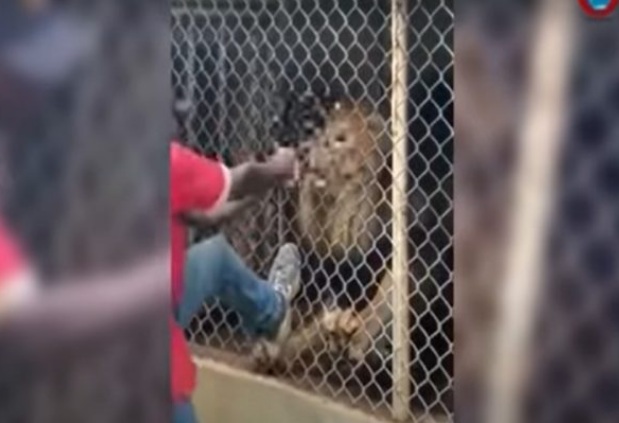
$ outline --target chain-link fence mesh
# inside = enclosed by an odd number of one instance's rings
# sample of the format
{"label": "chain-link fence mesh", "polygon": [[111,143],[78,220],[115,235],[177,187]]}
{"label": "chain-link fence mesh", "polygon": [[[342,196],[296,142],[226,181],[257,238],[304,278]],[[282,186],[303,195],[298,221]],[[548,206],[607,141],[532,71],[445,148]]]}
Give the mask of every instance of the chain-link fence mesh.
{"label": "chain-link fence mesh", "polygon": [[[173,1],[172,24],[173,86],[177,97],[190,99],[193,107],[186,125],[187,143],[207,154],[216,154],[232,165],[244,155],[271,150],[274,141],[310,141],[305,154],[310,168],[296,188],[276,191],[224,232],[252,269],[265,277],[278,246],[289,240],[301,246],[303,257],[302,291],[295,301],[294,333],[282,352],[278,375],[295,385],[377,413],[393,414],[394,390],[405,385],[407,416],[414,421],[452,417],[453,212],[452,196],[453,112],[453,1],[411,1],[394,13],[390,1],[240,1]],[[194,319],[187,337],[196,344],[208,347],[206,354],[224,358],[250,355],[252,342],[241,332],[236,314],[218,305],[208,307]],[[393,231],[404,231],[408,236],[408,292],[393,294]],[[407,99],[407,123],[391,120],[392,99],[397,97],[391,78],[403,69],[394,60],[396,48],[405,49],[407,80],[401,91]],[[393,228],[392,194],[395,183],[407,186],[406,226]],[[397,124],[406,134],[406,175],[393,172],[393,131]],[[393,380],[394,357],[401,360],[403,349],[410,349],[407,381]],[[406,345],[393,345],[393,322],[410,321]],[[408,316],[391,316],[393,295],[408,295]],[[392,46],[392,30],[398,16],[404,16],[406,33],[399,34],[399,44]]]}
{"label": "chain-link fence mesh", "polygon": [[[105,29],[123,29],[122,34],[99,40],[91,64],[85,77],[70,79],[78,88],[63,84],[50,96],[23,84],[2,63],[0,80],[2,120],[0,166],[10,180],[2,180],[2,198],[8,219],[46,273],[74,273],[117,263],[145,251],[140,240],[166,231],[166,194],[148,187],[166,187],[167,141],[153,124],[165,121],[143,113],[154,104],[166,104],[151,87],[148,70],[168,68],[165,63],[148,59],[151,46],[168,46],[149,20],[139,20],[140,2],[124,1],[122,7],[103,6],[96,13]],[[391,130],[389,108],[392,96],[390,31],[392,18],[388,2],[245,2],[175,2],[172,11],[174,89],[194,102],[188,141],[208,153],[216,152],[232,163],[248,151],[266,150],[272,141],[273,117],[283,114],[282,93],[324,89],[345,94],[354,101],[366,100]],[[616,421],[617,374],[613,333],[616,322],[616,270],[613,258],[617,223],[615,205],[617,156],[613,118],[617,105],[616,17],[604,22],[579,20],[571,104],[552,230],[551,248],[531,392],[531,421]],[[453,8],[450,2],[408,2],[409,105],[409,191],[411,327],[411,419],[452,417],[452,204],[451,200]],[[458,199],[458,251],[476,256],[462,261],[480,265],[468,270],[458,265],[459,294],[468,296],[455,321],[460,325],[457,360],[467,365],[467,357],[477,357],[472,373],[484,366],[485,356],[470,348],[488,345],[475,339],[481,322],[494,313],[492,282],[500,278],[500,270],[483,266],[498,261],[486,254],[500,254],[509,204],[510,163],[514,163],[522,94],[527,83],[525,68],[529,29],[537,2],[473,2],[458,11],[467,32],[457,32],[468,54],[458,48],[462,80],[460,96],[465,112],[458,133],[460,144],[476,143],[472,150],[458,149]],[[157,346],[157,336],[144,326],[122,339],[100,338],[90,344],[61,348],[43,360],[14,355],[4,344],[0,349],[0,422],[168,421],[166,345]],[[315,345],[303,338],[280,375],[294,384],[379,413],[391,413],[393,341],[390,316],[378,320],[380,328],[360,358],[343,347],[340,323],[355,322],[353,312],[326,325],[323,313],[352,308],[360,315],[375,296],[377,282],[390,266],[391,226],[381,228],[387,242],[374,241],[375,257],[356,268],[328,251],[320,255],[316,243],[303,244],[305,289],[297,302],[296,333],[312,322],[319,322]],[[274,193],[240,223],[226,229],[230,239],[252,268],[265,276],[277,246],[286,240],[299,241],[298,192],[284,190]],[[250,351],[251,342],[241,333],[234,313],[210,307],[194,320],[190,336],[196,343],[236,353]],[[17,101],[25,97],[42,106],[25,121]],[[459,396],[458,418],[475,407]],[[389,204],[389,191],[381,186],[381,195]],[[468,381],[458,372],[460,387]],[[390,156],[383,157],[389,170]]]}
{"label": "chain-link fence mesh", "polygon": [[[617,171],[616,131],[612,116],[616,113],[616,55],[607,50],[617,48],[617,14],[603,21],[588,19],[573,1],[574,24],[570,31],[573,40],[565,123],[559,156],[560,169],[554,190],[546,194],[554,206],[547,233],[539,237],[549,243],[541,285],[541,295],[535,314],[536,334],[529,362],[519,370],[532,376],[527,385],[527,422],[613,421],[617,420],[617,378],[615,329],[616,323],[616,271],[614,263],[616,236],[616,184],[610,183]],[[483,387],[492,350],[489,341],[494,332],[506,329],[495,325],[499,312],[496,295],[502,287],[504,254],[510,240],[508,223],[514,210],[512,183],[518,159],[524,100],[532,75],[528,73],[528,58],[537,42],[540,2],[476,1],[458,9],[458,28],[456,33],[457,69],[456,125],[459,145],[456,156],[456,278],[458,282],[456,305],[456,371],[458,383],[457,417],[463,422],[484,421],[480,413],[489,394]],[[560,74],[561,69],[550,65],[545,71]]]}
{"label": "chain-link fence mesh", "polygon": [[524,4],[511,2],[476,1],[459,6],[456,34],[456,83],[457,89],[455,123],[457,130],[457,145],[455,157],[455,206],[456,210],[455,257],[456,279],[458,283],[455,301],[455,342],[457,346],[455,361],[458,418],[465,422],[485,421],[480,414],[487,393],[484,389],[491,349],[491,340],[496,328],[498,309],[497,299],[503,274],[509,222],[514,204],[512,187],[518,156],[518,131],[522,121],[524,95],[528,86],[528,64],[532,30],[536,14],[535,3]]}
{"label": "chain-link fence mesh", "polygon": [[549,230],[549,242],[545,284],[542,295],[543,308],[539,320],[534,355],[535,374],[530,389],[531,422],[617,421],[619,414],[616,398],[619,393],[617,355],[617,307],[619,299],[617,285],[616,246],[619,239],[617,214],[617,177],[619,170],[618,127],[616,121],[619,79],[617,72],[619,60],[616,54],[619,15],[615,12],[611,19],[603,21],[589,19],[575,7],[577,18],[575,53],[570,75],[570,103],[566,109],[567,119],[560,158],[559,178],[554,195],[554,210]]}
{"label": "chain-link fence mesh", "polygon": [[[173,126],[170,118],[168,11],[164,2],[113,1],[95,2],[64,2],[62,7],[43,2],[7,1],[0,6],[0,150],[2,215],[20,240],[46,283],[44,294],[72,291],[67,285],[47,281],[74,281],[79,292],[89,292],[84,286],[94,273],[103,275],[148,256],[156,250],[167,247],[167,166],[168,140]],[[147,319],[62,343],[59,334],[42,333],[40,327],[23,334],[24,343],[0,340],[0,422],[169,422],[170,413],[167,328],[166,319]],[[68,306],[77,309],[70,322],[57,322],[57,326],[71,326],[93,319],[88,310],[71,302],[77,296],[68,294]],[[40,339],[41,350],[33,351],[26,344],[32,339]],[[85,302],[96,302],[96,290]]]}

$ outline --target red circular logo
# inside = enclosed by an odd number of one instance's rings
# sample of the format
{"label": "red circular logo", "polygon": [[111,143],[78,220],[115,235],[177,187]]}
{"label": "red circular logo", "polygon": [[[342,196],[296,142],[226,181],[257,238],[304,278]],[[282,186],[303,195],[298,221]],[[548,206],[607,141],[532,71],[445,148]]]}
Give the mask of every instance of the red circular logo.
{"label": "red circular logo", "polygon": [[598,19],[607,18],[613,13],[619,4],[619,0],[579,0],[579,3],[582,10],[590,17]]}

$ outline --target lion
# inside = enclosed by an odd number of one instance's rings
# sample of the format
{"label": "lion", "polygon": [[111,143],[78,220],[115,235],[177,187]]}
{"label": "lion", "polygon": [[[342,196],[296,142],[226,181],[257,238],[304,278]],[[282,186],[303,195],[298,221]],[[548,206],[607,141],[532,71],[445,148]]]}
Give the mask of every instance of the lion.
{"label": "lion", "polygon": [[[322,113],[305,113],[313,117],[316,127],[297,145],[302,171],[296,195],[296,207],[292,214],[296,240],[300,245],[306,261],[303,271],[303,292],[296,305],[299,312],[297,328],[290,340],[281,348],[271,349],[266,354],[269,360],[291,361],[308,349],[325,348],[339,352],[360,361],[390,317],[389,293],[392,282],[388,269],[391,253],[390,231],[391,213],[389,201],[391,174],[388,164],[391,152],[391,144],[385,119],[366,104],[343,99],[324,103]],[[256,356],[265,355],[265,344],[258,344]],[[311,123],[300,122],[300,126],[311,127]]]}
{"label": "lion", "polygon": [[[282,345],[272,345],[260,340],[255,346],[253,354],[257,372],[289,372],[295,368],[310,369],[316,364],[328,371],[337,363],[355,374],[360,383],[379,383],[383,393],[391,389],[391,380],[377,381],[378,374],[384,374],[392,357],[391,341],[393,280],[391,270],[393,229],[391,204],[392,174],[391,166],[392,142],[386,117],[365,103],[341,98],[329,98],[319,101],[302,97],[300,101],[308,106],[281,120],[290,127],[288,143],[296,146],[301,164],[301,174],[287,214],[295,233],[289,240],[299,245],[303,256],[302,291],[293,304],[295,314],[292,336]],[[410,380],[416,382],[420,395],[426,403],[437,401],[437,396],[449,398],[448,381],[440,369],[450,372],[450,330],[448,306],[449,276],[428,265],[428,261],[448,260],[444,254],[428,258],[428,251],[435,247],[431,232],[447,224],[445,218],[437,218],[438,205],[423,197],[420,181],[417,187],[411,186],[407,211],[409,264],[409,307],[411,319],[411,347]],[[410,155],[409,166],[415,172],[414,156]]]}

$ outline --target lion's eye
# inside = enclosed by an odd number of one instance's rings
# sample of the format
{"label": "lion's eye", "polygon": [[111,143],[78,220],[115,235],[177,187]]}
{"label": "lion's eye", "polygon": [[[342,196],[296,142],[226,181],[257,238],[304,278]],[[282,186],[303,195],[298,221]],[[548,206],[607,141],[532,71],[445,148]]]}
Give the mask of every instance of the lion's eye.
{"label": "lion's eye", "polygon": [[346,136],[343,134],[338,134],[335,139],[336,142],[341,143],[345,142],[346,140]]}

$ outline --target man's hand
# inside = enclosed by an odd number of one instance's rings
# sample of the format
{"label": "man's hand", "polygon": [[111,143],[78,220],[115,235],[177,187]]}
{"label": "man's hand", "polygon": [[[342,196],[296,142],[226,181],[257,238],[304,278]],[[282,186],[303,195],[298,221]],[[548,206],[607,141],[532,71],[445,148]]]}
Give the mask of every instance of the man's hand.
{"label": "man's hand", "polygon": [[297,177],[298,169],[298,162],[295,149],[289,148],[285,148],[279,147],[271,156],[267,157],[266,162],[259,162],[249,161],[230,169],[232,184],[229,197],[229,200],[237,200],[249,196],[261,197],[269,190],[278,186],[284,186],[287,182],[292,181]]}
{"label": "man's hand", "polygon": [[298,171],[298,162],[294,148],[279,147],[272,156],[268,157],[266,162],[273,170],[276,174],[286,181],[296,179]]}

